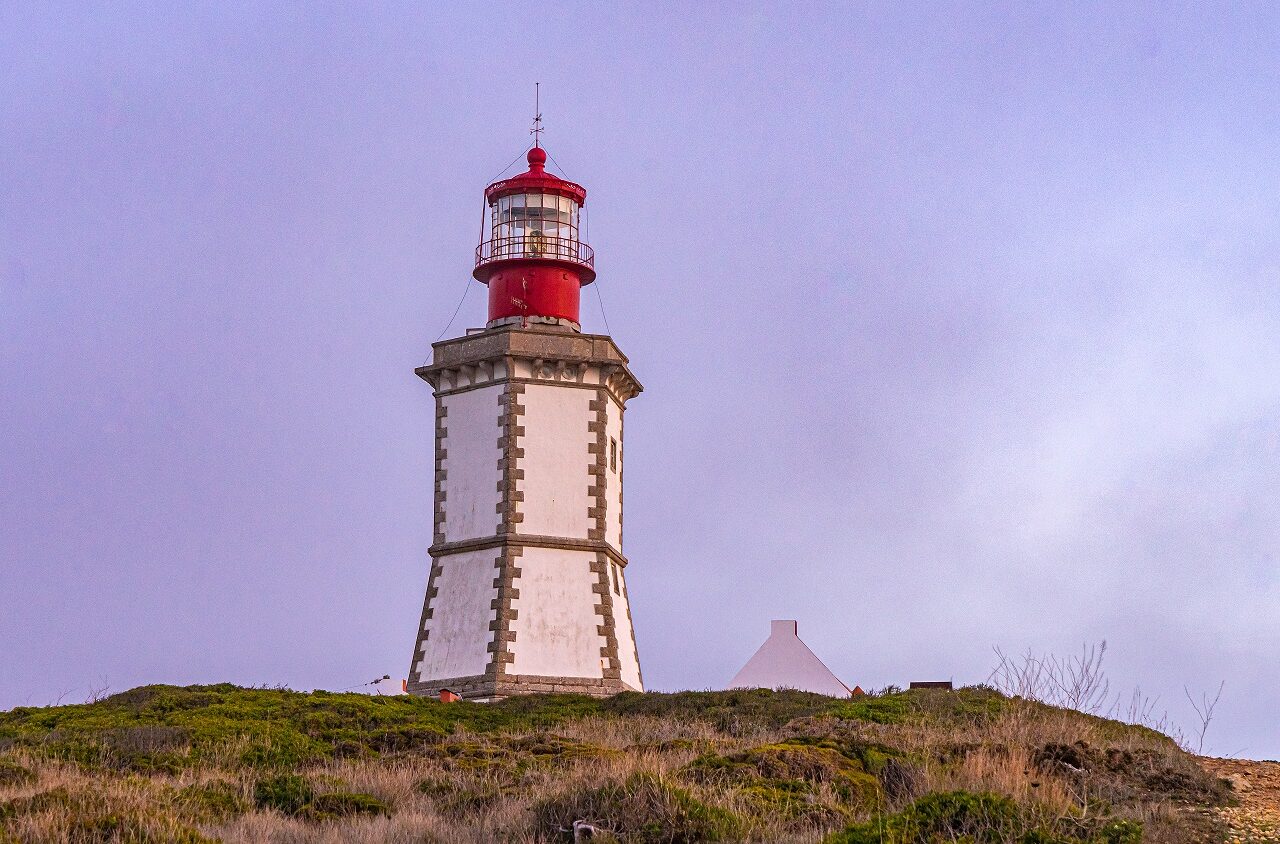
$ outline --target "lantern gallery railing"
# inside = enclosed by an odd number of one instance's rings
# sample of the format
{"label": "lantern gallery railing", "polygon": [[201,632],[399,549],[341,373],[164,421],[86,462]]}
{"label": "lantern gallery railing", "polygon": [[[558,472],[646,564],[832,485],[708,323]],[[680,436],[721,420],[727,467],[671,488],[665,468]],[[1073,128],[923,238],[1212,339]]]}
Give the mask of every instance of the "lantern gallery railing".
{"label": "lantern gallery railing", "polygon": [[493,261],[513,259],[545,259],[566,261],[588,267],[594,267],[594,253],[591,247],[575,239],[545,236],[536,231],[527,235],[504,237],[482,242],[476,249],[476,267]]}

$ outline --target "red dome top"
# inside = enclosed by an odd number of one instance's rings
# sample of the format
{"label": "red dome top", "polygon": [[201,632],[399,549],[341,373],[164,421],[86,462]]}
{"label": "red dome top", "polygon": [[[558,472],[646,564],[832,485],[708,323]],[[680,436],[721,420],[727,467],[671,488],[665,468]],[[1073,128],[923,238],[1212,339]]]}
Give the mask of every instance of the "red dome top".
{"label": "red dome top", "polygon": [[496,198],[513,194],[537,192],[554,194],[571,198],[581,207],[585,204],[586,190],[581,185],[559,178],[545,170],[547,154],[542,148],[535,146],[528,151],[527,158],[530,167],[527,172],[509,179],[498,181],[488,186],[485,191],[485,199],[490,202]]}

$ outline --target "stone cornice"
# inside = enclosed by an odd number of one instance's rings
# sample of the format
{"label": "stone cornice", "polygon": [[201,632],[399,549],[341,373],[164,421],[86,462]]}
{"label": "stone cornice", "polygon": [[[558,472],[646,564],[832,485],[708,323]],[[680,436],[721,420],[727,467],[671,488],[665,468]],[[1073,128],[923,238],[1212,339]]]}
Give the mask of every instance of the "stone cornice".
{"label": "stone cornice", "polygon": [[604,387],[621,405],[644,389],[628,368],[628,360],[609,336],[583,334],[560,327],[542,326],[499,326],[462,337],[433,344],[433,362],[414,371],[432,386],[439,396],[512,380],[573,386]]}
{"label": "stone cornice", "polygon": [[625,568],[628,563],[627,558],[609,543],[599,540],[575,539],[515,533],[504,533],[493,536],[434,544],[427,550],[431,556],[436,557],[468,551],[489,549],[507,545],[515,546],[553,548],[568,550],[585,551],[605,554],[620,567]]}

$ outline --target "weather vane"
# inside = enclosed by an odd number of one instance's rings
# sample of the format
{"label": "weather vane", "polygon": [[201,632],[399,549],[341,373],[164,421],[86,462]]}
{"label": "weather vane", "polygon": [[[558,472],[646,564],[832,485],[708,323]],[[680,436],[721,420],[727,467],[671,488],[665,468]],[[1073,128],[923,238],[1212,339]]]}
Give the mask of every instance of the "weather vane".
{"label": "weather vane", "polygon": [[543,130],[542,125],[542,119],[540,111],[540,83],[535,82],[535,115],[531,132],[534,135],[535,141],[534,147],[540,147],[540,135]]}

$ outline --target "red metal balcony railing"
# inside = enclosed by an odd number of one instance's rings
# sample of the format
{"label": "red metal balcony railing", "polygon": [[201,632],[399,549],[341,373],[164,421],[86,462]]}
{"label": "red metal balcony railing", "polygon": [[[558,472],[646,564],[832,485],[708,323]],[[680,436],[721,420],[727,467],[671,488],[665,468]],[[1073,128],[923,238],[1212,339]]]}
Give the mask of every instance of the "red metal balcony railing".
{"label": "red metal balcony railing", "polygon": [[518,259],[541,259],[565,261],[589,268],[594,267],[594,253],[591,247],[575,239],[545,236],[537,233],[527,235],[506,237],[481,242],[476,251],[476,267],[496,261]]}

